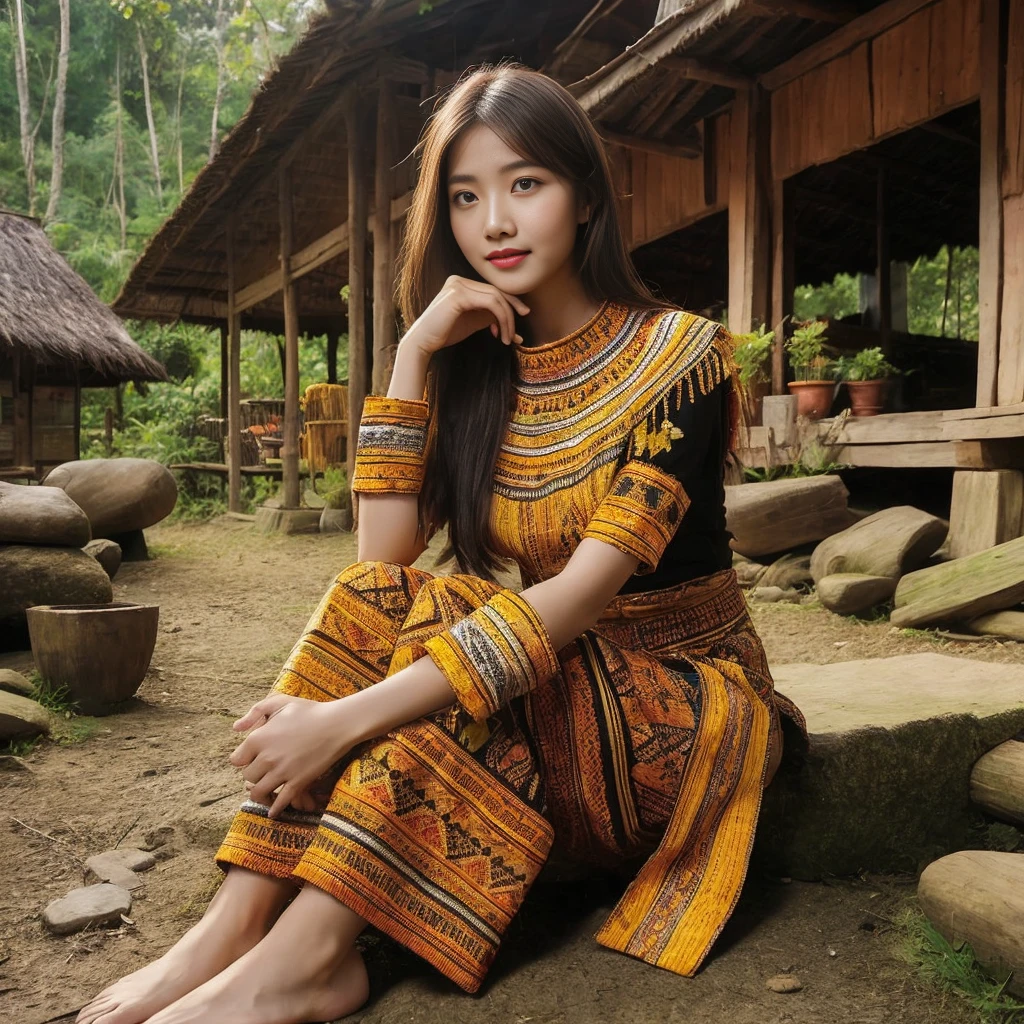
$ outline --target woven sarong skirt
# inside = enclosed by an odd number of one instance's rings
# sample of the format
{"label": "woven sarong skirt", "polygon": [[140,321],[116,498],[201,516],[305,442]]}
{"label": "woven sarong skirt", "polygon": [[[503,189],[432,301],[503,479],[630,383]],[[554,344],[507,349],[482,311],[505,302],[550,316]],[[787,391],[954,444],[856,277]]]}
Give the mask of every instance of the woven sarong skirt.
{"label": "woven sarong skirt", "polygon": [[[456,707],[358,746],[321,781],[327,809],[315,815],[288,809],[275,820],[253,801],[243,804],[217,854],[217,862],[320,887],[471,992],[479,987],[513,917],[555,845],[561,858],[605,866],[647,858],[599,934],[600,943],[686,975],[696,971],[731,912],[745,877],[777,713],[772,681],[732,569],[667,589],[618,596],[595,626],[558,652],[560,672],[483,723]],[[357,562],[342,572],[322,599],[273,689],[313,700],[336,700],[373,684],[424,656],[424,642],[474,611],[501,588],[471,575],[440,576],[392,563]]]}

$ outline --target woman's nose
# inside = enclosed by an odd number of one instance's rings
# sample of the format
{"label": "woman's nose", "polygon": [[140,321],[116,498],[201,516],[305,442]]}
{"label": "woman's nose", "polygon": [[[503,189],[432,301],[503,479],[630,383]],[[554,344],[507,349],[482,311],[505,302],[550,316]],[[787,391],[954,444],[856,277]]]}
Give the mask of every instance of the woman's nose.
{"label": "woman's nose", "polygon": [[488,237],[506,237],[515,234],[515,227],[508,210],[501,198],[495,196],[490,199],[487,206],[487,215],[485,230]]}

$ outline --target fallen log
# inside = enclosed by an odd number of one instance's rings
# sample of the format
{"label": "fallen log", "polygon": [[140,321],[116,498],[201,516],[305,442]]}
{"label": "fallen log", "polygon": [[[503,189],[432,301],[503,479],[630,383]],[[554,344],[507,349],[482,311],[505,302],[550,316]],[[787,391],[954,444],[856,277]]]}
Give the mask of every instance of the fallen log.
{"label": "fallen log", "polygon": [[995,817],[1020,825],[1024,825],[1024,741],[1014,738],[999,745],[979,759],[972,771],[970,782],[970,794],[972,800]]}

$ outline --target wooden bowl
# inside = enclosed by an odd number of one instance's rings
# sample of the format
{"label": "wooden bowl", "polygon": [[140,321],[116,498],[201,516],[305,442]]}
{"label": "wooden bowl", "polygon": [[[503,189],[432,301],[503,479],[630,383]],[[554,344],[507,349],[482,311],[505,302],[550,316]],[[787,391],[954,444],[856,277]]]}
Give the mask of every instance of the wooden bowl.
{"label": "wooden bowl", "polygon": [[38,671],[46,684],[56,691],[63,688],[84,714],[103,715],[116,711],[115,705],[134,696],[148,670],[156,640],[159,612],[159,606],[114,602],[109,604],[79,605],[42,605],[29,608],[26,613],[32,650]]}

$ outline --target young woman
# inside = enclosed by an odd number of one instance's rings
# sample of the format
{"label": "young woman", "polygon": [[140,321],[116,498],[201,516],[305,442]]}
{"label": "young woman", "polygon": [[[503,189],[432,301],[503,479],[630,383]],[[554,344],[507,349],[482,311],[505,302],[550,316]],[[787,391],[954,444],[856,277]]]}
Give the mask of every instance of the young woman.
{"label": "young woman", "polygon": [[[469,74],[435,113],[422,140],[421,171],[407,225],[400,288],[405,323],[388,394],[365,400],[353,488],[360,494],[359,560],[337,576],[269,695],[235,724],[250,733],[232,755],[250,791],[217,856],[227,875],[203,919],[161,959],[105,990],[78,1015],[80,1024],[183,1024],[210,1020],[271,1024],[333,1019],[359,1007],[367,997],[367,977],[354,941],[368,922],[416,952],[469,992],[479,988],[507,927],[555,844],[563,856],[602,866],[647,858],[596,939],[606,946],[688,976],[698,968],[731,912],[743,883],[762,793],[781,755],[778,697],[732,570],[723,503],[723,477],[737,397],[728,336],[720,326],[656,301],[635,275],[619,229],[609,168],[599,137],[573,98],[551,79],[511,65]],[[461,572],[441,577],[410,567],[442,525]],[[505,559],[519,564],[524,590],[514,593],[493,578]]]}

